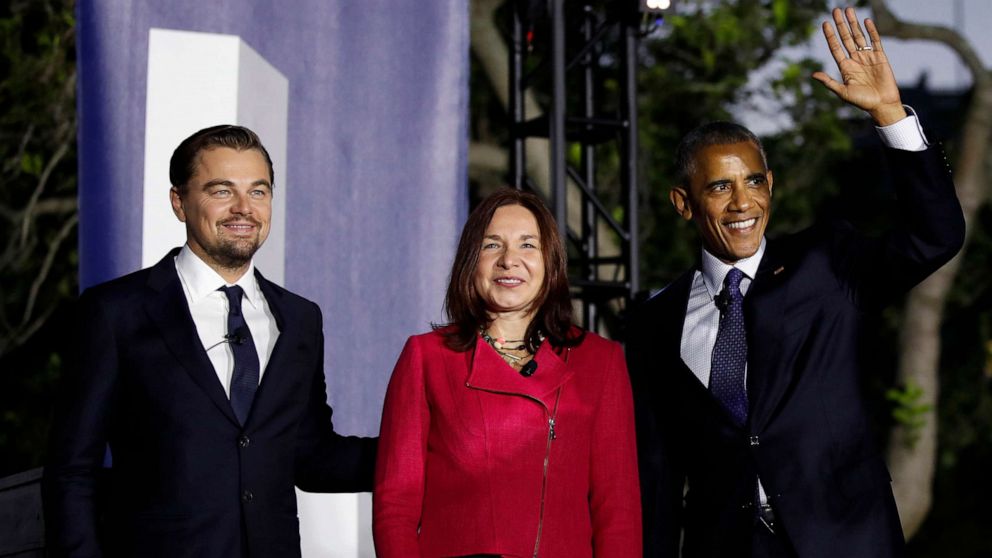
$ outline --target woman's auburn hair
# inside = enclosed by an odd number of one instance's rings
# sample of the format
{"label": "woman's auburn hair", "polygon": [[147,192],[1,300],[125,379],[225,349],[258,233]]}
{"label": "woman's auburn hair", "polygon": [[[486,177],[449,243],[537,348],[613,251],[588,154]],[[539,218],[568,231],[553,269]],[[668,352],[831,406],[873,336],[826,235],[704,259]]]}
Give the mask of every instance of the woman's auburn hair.
{"label": "woman's auburn hair", "polygon": [[479,331],[491,323],[485,302],[475,289],[475,277],[485,233],[497,209],[504,206],[519,205],[531,212],[538,224],[545,275],[544,282],[532,304],[536,309],[525,336],[525,343],[532,352],[536,351],[541,334],[555,346],[574,346],[581,342],[583,331],[573,328],[570,292],[567,275],[566,251],[553,216],[540,198],[535,194],[507,187],[503,187],[486,197],[470,214],[464,226],[453,262],[445,300],[445,309],[449,322],[446,327],[440,328],[448,347],[456,351],[466,351],[474,348]]}

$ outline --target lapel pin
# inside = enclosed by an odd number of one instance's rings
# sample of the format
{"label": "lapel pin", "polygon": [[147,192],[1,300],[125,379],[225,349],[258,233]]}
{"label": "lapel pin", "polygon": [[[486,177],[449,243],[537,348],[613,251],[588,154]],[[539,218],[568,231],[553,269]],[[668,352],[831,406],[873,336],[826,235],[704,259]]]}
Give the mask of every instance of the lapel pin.
{"label": "lapel pin", "polygon": [[777,275],[783,271],[784,271],[784,266],[781,266],[779,267],[773,271],[773,275]]}

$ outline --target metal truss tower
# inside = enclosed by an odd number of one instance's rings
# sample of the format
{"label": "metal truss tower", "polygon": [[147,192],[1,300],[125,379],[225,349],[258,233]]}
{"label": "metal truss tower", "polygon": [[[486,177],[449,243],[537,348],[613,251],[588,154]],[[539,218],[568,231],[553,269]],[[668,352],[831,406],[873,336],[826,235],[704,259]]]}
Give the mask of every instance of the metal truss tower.
{"label": "metal truss tower", "polygon": [[[638,239],[636,67],[639,26],[637,2],[541,0],[510,0],[511,34],[510,64],[511,152],[511,177],[514,187],[535,190],[534,181],[528,176],[525,143],[530,138],[548,138],[550,149],[549,202],[563,238],[567,238],[570,280],[575,298],[582,302],[582,326],[593,331],[610,329],[618,309],[627,306],[639,288]],[[525,115],[525,93],[538,80],[549,90],[544,116]],[[619,188],[598,184],[597,174],[604,155],[619,159]]]}

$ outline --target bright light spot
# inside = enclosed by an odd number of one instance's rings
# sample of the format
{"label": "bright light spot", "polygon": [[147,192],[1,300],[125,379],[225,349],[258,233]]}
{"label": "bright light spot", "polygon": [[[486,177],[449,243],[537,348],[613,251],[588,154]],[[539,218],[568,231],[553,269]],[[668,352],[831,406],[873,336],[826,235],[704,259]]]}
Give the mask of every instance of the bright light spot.
{"label": "bright light spot", "polygon": [[667,9],[671,7],[671,0],[647,0],[647,7],[650,9],[659,9],[663,10]]}

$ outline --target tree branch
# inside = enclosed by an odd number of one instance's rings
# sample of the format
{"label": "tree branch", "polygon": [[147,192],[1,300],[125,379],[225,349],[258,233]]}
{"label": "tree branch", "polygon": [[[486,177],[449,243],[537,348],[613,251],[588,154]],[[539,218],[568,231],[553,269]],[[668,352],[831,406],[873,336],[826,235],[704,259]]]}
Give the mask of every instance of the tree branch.
{"label": "tree branch", "polygon": [[[915,534],[932,509],[938,438],[941,336],[940,330],[945,304],[957,274],[970,234],[966,233],[965,248],[948,263],[911,291],[906,303],[900,336],[897,381],[904,386],[916,386],[922,394],[917,404],[929,409],[920,416],[924,421],[921,427],[895,426],[887,453],[893,489],[906,539]],[[989,187],[985,178],[992,124],[992,72],[985,68],[971,45],[956,31],[941,26],[906,23],[895,17],[884,0],[870,0],[878,30],[883,35],[906,39],[918,39],[936,41],[953,49],[973,75],[973,88],[960,136],[954,180],[968,232],[980,206],[988,197]],[[915,442],[910,445],[903,442],[907,434],[912,434]]]}
{"label": "tree branch", "polygon": [[[78,209],[78,201],[76,197],[68,197],[49,198],[38,201],[33,210],[34,216],[61,214],[70,213]],[[24,210],[15,210],[5,205],[0,204],[0,217],[10,222],[18,222],[24,216]]]}
{"label": "tree branch", "polygon": [[21,229],[20,242],[22,246],[26,243],[30,226],[33,221],[33,212],[55,167],[68,152],[70,145],[69,141],[63,141],[51,158],[41,174],[36,187],[23,212],[23,217]]}
{"label": "tree branch", "polygon": [[54,311],[58,306],[58,301],[53,301],[44,311],[39,314],[26,326],[18,329],[14,336],[7,342],[0,341],[0,355],[5,354],[8,347],[16,347],[26,342],[43,326]]}
{"label": "tree branch", "polygon": [[24,132],[15,155],[7,160],[3,170],[4,174],[15,172],[18,168],[26,150],[28,144],[32,138],[35,127],[35,123],[31,123]]}
{"label": "tree branch", "polygon": [[26,325],[29,321],[32,313],[42,284],[47,278],[56,255],[63,242],[71,233],[78,222],[79,216],[77,212],[69,217],[50,244],[46,256],[40,269],[36,277],[31,286],[22,319],[22,325]]}
{"label": "tree branch", "polygon": [[978,54],[967,40],[954,30],[943,26],[925,24],[909,23],[899,19],[892,12],[885,0],[868,0],[874,15],[874,21],[880,34],[903,39],[930,40],[944,44],[955,51],[966,66],[972,73],[975,80],[989,80],[988,72]]}
{"label": "tree branch", "polygon": [[35,215],[45,215],[70,213],[78,210],[78,199],[74,196],[70,197],[50,198],[38,201],[34,209]]}

